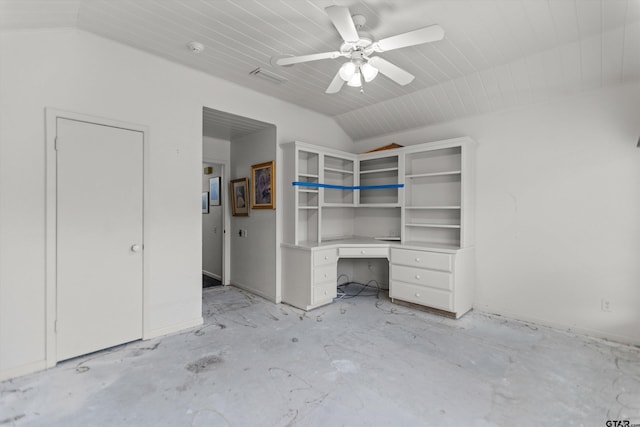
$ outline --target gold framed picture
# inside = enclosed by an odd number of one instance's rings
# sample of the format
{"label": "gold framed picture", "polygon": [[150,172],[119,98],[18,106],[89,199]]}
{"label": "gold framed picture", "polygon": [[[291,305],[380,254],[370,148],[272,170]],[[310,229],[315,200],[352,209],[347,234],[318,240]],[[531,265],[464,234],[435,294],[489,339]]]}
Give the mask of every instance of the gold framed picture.
{"label": "gold framed picture", "polygon": [[251,209],[275,209],[275,162],[273,161],[263,163],[252,165],[251,170],[251,177],[253,184],[253,190],[251,193],[252,198]]}
{"label": "gold framed picture", "polygon": [[232,216],[249,216],[248,201],[248,197],[249,187],[247,178],[238,178],[230,181],[230,192],[232,211]]}

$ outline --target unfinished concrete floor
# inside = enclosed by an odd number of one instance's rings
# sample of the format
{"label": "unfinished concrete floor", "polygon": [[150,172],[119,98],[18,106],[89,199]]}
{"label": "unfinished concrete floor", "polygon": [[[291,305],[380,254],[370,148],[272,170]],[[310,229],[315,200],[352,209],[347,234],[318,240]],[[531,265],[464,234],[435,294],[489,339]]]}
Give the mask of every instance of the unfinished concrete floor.
{"label": "unfinished concrete floor", "polygon": [[67,361],[50,370],[0,383],[0,425],[85,426],[338,426],[605,426],[606,420],[630,419],[630,424],[640,423],[640,350],[473,312],[456,321],[393,304],[385,297],[360,297],[340,301],[308,313],[283,305],[276,305],[232,287],[204,289],[203,312],[206,324],[199,328],[143,342],[137,342]]}

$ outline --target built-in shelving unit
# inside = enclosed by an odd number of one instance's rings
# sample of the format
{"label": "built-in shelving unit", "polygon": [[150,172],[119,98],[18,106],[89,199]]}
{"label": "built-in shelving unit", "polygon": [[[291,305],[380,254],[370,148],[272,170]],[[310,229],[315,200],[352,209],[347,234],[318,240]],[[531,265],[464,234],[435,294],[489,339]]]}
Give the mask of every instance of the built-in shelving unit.
{"label": "built-in shelving unit", "polygon": [[472,194],[470,180],[471,156],[468,152],[474,146],[459,139],[358,155],[301,143],[294,143],[295,151],[295,190],[296,228],[294,241],[321,242],[355,234],[371,237],[387,236],[401,237],[402,242],[421,246],[428,245],[451,248],[460,248],[473,244]]}
{"label": "built-in shelving unit", "polygon": [[[472,307],[474,275],[474,197],[473,184],[475,143],[467,137],[451,140],[428,143],[358,155],[296,142],[286,146],[284,150],[285,170],[293,169],[295,173],[285,172],[285,178],[295,184],[285,194],[285,234],[283,246],[283,301],[306,310],[330,303],[335,296],[338,258],[389,258],[389,294],[392,300],[403,301],[438,309],[458,318]],[[290,211],[295,213],[294,221],[290,221]]]}
{"label": "built-in shelving unit", "polygon": [[464,159],[462,145],[451,146],[446,145],[429,150],[424,150],[409,152],[405,155],[405,174],[404,241],[427,244],[433,243],[453,247],[463,247],[466,243],[461,232],[465,218],[463,214],[463,209],[470,201],[464,199],[463,182]]}

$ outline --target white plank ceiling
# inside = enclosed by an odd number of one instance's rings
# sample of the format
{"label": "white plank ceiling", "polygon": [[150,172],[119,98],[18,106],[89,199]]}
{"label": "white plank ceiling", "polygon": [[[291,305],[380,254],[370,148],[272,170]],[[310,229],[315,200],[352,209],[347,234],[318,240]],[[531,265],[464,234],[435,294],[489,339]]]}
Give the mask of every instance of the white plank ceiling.
{"label": "white plank ceiling", "polygon": [[[489,112],[545,101],[557,97],[619,84],[640,82],[640,0],[306,0],[235,0],[0,0],[0,30],[73,26],[195,68],[255,90],[331,116],[356,140]],[[407,86],[400,86],[381,75],[365,86],[365,93],[345,85],[339,94],[329,95],[324,92],[344,59],[326,60],[286,67],[271,66],[270,58],[282,54],[298,55],[337,50],[342,41],[323,9],[333,4],[344,5],[367,18],[366,30],[375,40],[437,23],[445,29],[445,38],[438,42],[382,53],[383,57],[415,75],[415,80]],[[278,84],[249,75],[258,67],[283,77],[287,82]],[[195,40],[206,46],[200,55],[193,55],[185,45]]]}

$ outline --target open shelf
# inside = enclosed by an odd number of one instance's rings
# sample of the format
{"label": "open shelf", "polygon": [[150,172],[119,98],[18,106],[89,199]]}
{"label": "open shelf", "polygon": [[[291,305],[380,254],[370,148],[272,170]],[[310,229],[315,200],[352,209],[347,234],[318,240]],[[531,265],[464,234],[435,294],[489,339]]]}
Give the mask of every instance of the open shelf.
{"label": "open shelf", "polygon": [[457,171],[447,171],[432,173],[427,173],[415,174],[405,175],[405,178],[411,179],[433,177],[451,175],[460,175],[462,171],[458,170],[455,170]]}
{"label": "open shelf", "polygon": [[345,188],[324,188],[323,193],[323,207],[328,206],[352,206],[355,202],[355,197],[353,188],[355,180],[355,160],[348,158],[325,154],[322,159],[324,160],[322,184],[333,186],[343,187]]}
{"label": "open shelf", "polygon": [[424,244],[439,244],[455,247],[461,247],[462,213],[463,198],[462,187],[462,150],[460,146],[450,147],[407,153],[405,160],[405,193],[404,240]]}
{"label": "open shelf", "polygon": [[[360,175],[373,174],[378,173],[398,171],[398,169],[397,167],[393,167],[391,168],[385,168],[372,170],[368,170],[360,171]],[[396,175],[397,177],[397,172]]]}
{"label": "open shelf", "polygon": [[408,227],[415,227],[436,228],[460,228],[459,224],[455,225],[441,224],[432,224],[412,223],[404,224]]}
{"label": "open shelf", "polygon": [[398,208],[402,206],[398,203],[362,203],[358,205],[358,208]]}
{"label": "open shelf", "polygon": [[322,207],[325,208],[333,208],[354,207],[353,204],[349,203],[324,203]]}
{"label": "open shelf", "polygon": [[[399,201],[399,192],[398,188],[384,188],[384,186],[393,185],[397,185],[399,180],[399,165],[398,154],[384,157],[371,159],[361,160],[359,164],[360,168],[359,173],[359,206],[386,206],[397,205]],[[364,188],[368,186],[380,186],[383,188]]]}
{"label": "open shelf", "polygon": [[318,179],[319,177],[319,175],[315,174],[303,173],[299,173],[298,176],[304,178],[313,178]]}
{"label": "open shelf", "polygon": [[342,174],[354,174],[353,170],[347,170],[331,168],[325,167],[324,169],[326,174],[326,172],[330,172]]}
{"label": "open shelf", "polygon": [[461,209],[461,206],[408,206],[404,209],[413,210],[454,210]]}

